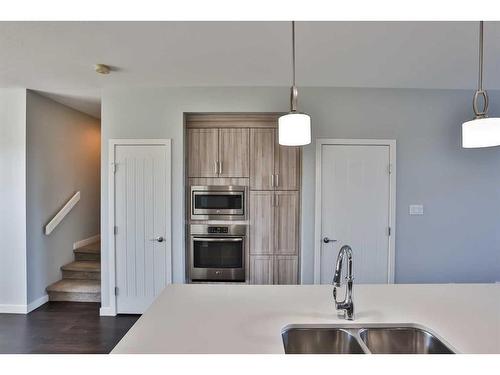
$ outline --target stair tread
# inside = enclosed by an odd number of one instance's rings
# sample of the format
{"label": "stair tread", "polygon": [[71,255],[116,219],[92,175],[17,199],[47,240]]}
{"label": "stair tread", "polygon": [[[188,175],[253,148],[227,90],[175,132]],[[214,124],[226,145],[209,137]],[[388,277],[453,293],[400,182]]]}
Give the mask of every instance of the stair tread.
{"label": "stair tread", "polygon": [[99,280],[89,280],[67,279],[63,279],[52,284],[47,287],[47,292],[56,292],[79,293],[100,293],[101,289]]}
{"label": "stair tread", "polygon": [[100,241],[94,243],[80,247],[74,250],[75,253],[83,253],[100,254]]}
{"label": "stair tread", "polygon": [[74,261],[61,267],[62,270],[69,271],[73,271],[94,272],[100,272],[101,269],[99,261],[93,261],[87,260],[89,261]]}

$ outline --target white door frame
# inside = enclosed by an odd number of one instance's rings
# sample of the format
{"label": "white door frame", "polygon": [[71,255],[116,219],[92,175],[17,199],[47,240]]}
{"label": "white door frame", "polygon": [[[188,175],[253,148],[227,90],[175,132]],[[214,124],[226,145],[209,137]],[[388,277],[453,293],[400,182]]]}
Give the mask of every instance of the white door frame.
{"label": "white door frame", "polygon": [[322,145],[380,145],[389,146],[390,170],[390,179],[389,186],[390,192],[389,225],[391,229],[391,233],[389,241],[388,260],[388,283],[394,283],[395,251],[395,241],[396,227],[395,223],[396,213],[396,140],[382,139],[338,139],[320,138],[316,140],[316,175],[315,198],[315,216],[314,277],[314,284],[320,284],[320,271],[321,249],[322,244],[321,239],[321,230],[322,226],[321,217],[321,186],[322,182],[321,169]]}
{"label": "white door frame", "polygon": [[172,252],[171,203],[171,187],[172,183],[171,168],[171,139],[110,139],[108,153],[109,170],[108,175],[108,243],[108,276],[110,305],[111,315],[116,315],[117,313],[115,289],[116,285],[116,255],[114,230],[115,222],[115,150],[117,146],[124,145],[162,145],[167,147],[166,175],[168,180],[166,186],[166,205],[167,211],[166,224],[170,231],[166,233],[167,255],[167,275],[166,279],[167,283],[172,283]]}

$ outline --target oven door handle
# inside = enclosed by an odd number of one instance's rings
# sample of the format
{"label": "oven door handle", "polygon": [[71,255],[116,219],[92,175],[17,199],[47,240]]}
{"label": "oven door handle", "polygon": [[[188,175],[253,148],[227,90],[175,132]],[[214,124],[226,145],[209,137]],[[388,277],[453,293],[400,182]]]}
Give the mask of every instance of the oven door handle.
{"label": "oven door handle", "polygon": [[193,241],[197,241],[216,242],[243,242],[243,238],[213,238],[197,237],[193,237]]}

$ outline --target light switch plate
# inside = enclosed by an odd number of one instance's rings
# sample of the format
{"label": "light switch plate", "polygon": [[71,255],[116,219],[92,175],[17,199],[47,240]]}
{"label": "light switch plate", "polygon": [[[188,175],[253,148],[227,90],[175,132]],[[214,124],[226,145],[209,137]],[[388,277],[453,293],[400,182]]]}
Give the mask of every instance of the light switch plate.
{"label": "light switch plate", "polygon": [[423,215],[424,213],[424,209],[423,205],[413,204],[409,206],[409,215]]}

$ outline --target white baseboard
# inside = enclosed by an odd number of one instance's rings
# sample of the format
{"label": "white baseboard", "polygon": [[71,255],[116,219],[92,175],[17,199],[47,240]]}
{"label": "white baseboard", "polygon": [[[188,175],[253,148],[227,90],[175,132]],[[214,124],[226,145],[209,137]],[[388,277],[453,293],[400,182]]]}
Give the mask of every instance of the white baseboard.
{"label": "white baseboard", "polygon": [[100,316],[116,316],[116,314],[111,307],[107,306],[109,307],[101,307],[100,310]]}
{"label": "white baseboard", "polygon": [[100,234],[78,241],[73,244],[73,250],[74,250],[81,247],[100,241]]}
{"label": "white baseboard", "polygon": [[28,304],[27,311],[28,313],[32,311],[41,306],[49,301],[49,297],[47,294],[43,296]]}
{"label": "white baseboard", "polygon": [[0,304],[0,313],[20,314],[27,314],[27,305],[20,305],[4,304]]}

